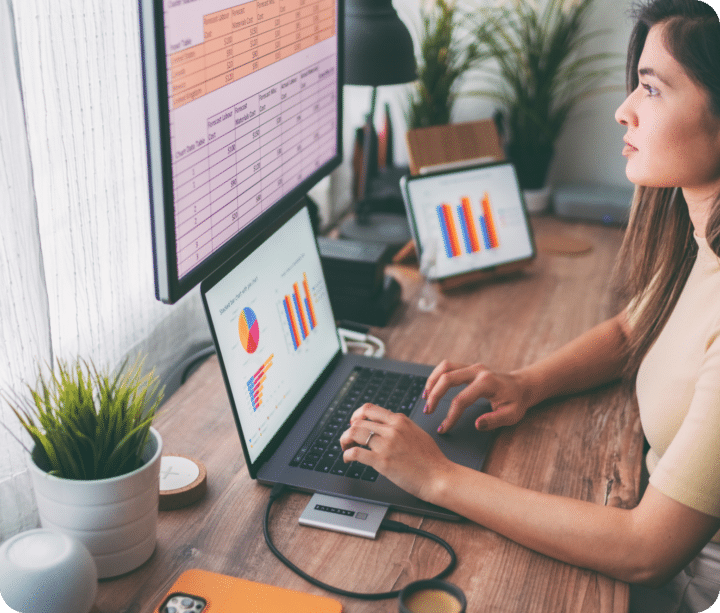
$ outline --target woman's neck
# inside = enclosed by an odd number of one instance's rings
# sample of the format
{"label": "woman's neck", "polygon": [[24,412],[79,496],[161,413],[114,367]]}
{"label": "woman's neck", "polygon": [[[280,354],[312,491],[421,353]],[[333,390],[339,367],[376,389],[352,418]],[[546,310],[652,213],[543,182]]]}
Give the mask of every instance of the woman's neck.
{"label": "woman's neck", "polygon": [[688,207],[689,215],[694,228],[694,234],[703,239],[706,235],[706,226],[714,204],[720,196],[720,177],[715,183],[689,188],[686,187],[682,188],[683,195]]}

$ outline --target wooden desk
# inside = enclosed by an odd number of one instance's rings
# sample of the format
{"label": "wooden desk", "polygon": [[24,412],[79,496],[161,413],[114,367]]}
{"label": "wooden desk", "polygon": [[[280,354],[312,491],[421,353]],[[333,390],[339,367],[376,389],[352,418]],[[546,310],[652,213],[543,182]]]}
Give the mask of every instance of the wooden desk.
{"label": "wooden desk", "polygon": [[[539,243],[557,233],[590,240],[594,248],[586,256],[568,257],[540,252],[535,264],[519,277],[440,296],[436,313],[421,313],[416,306],[422,280],[415,268],[396,266],[391,270],[403,286],[403,302],[388,327],[372,331],[386,342],[388,356],[433,364],[446,357],[469,362],[481,361],[505,370],[534,360],[618,311],[606,281],[621,239],[621,230],[598,226],[566,223],[540,216],[533,221]],[[250,481],[216,359],[208,360],[166,404],[156,424],[164,439],[164,452],[185,454],[202,460],[208,471],[208,493],[202,501],[186,509],[160,513],[157,550],[145,566],[121,578],[101,581],[97,602],[99,613],[151,611],[183,569],[200,568],[313,593],[325,593],[304,582],[275,559],[264,543],[261,524],[270,489]],[[642,443],[638,413],[629,391],[618,384],[589,394],[552,401],[531,411],[523,423],[500,432],[486,465],[487,472],[526,487],[603,504],[631,507],[637,503]],[[466,592],[470,612],[489,611],[496,613],[627,612],[628,586],[623,583],[543,557],[468,521],[453,523],[393,512],[391,517],[436,533],[453,545],[460,561],[450,580]],[[273,510],[271,529],[278,547],[311,574],[324,581],[355,591],[387,591],[438,573],[446,565],[446,553],[432,542],[406,534],[382,533],[373,541],[302,527],[296,522],[309,497],[295,492],[277,502]],[[339,598],[349,613],[397,611],[396,601],[371,602]]]}

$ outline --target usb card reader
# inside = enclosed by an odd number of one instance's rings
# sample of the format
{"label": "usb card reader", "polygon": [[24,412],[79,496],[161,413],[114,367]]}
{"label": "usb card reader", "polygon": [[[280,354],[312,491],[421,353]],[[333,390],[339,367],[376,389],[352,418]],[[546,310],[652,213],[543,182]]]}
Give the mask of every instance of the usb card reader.
{"label": "usb card reader", "polygon": [[389,507],[315,493],[312,497],[299,519],[299,523],[303,525],[335,531],[368,538],[375,539],[381,524],[387,513]]}

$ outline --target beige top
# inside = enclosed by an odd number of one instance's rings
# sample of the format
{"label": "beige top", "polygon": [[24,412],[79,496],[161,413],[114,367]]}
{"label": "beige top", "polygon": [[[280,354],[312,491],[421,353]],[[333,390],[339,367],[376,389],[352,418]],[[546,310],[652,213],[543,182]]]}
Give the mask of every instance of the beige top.
{"label": "beige top", "polygon": [[[642,426],[650,446],[646,460],[651,484],[670,498],[711,516],[720,517],[720,260],[710,249],[705,239],[696,237],[699,248],[698,257],[679,299],[666,325],[644,358],[638,371],[636,389]],[[720,542],[720,532],[712,540]]]}

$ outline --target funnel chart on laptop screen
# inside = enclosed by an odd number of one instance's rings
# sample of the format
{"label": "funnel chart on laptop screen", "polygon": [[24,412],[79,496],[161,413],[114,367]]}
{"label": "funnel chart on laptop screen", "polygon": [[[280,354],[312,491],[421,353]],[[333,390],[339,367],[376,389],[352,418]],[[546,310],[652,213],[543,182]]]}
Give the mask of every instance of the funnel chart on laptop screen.
{"label": "funnel chart on laptop screen", "polygon": [[427,273],[432,277],[442,277],[509,262],[529,256],[533,251],[527,232],[524,212],[515,177],[510,166],[497,166],[456,174],[442,175],[411,183],[410,187],[418,233],[424,250],[430,250],[430,261],[434,263]]}
{"label": "funnel chart on laptop screen", "polygon": [[338,348],[337,336],[317,250],[307,214],[303,209],[246,259],[239,264],[207,293],[208,305],[214,310],[213,323],[222,354],[228,380],[249,453],[255,459],[299,402]]}

